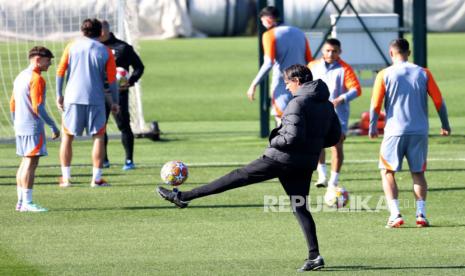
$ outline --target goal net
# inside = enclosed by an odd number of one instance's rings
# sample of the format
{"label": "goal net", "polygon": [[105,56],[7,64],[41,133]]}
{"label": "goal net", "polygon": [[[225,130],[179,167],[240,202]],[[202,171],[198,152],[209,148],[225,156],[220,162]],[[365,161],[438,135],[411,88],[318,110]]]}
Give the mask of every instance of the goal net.
{"label": "goal net", "polygon": [[[47,47],[52,51],[55,57],[52,62],[56,66],[51,66],[48,72],[42,72],[47,84],[47,93],[46,106],[49,113],[57,124],[61,124],[61,116],[55,104],[56,100],[55,79],[57,64],[67,43],[73,39],[80,36],[80,27],[83,20],[89,18],[105,19],[109,22],[112,30],[117,37],[126,41],[137,51],[138,31],[137,0],[94,0],[64,1],[22,0],[18,1],[0,0],[0,99],[0,140],[10,139],[14,137],[14,130],[10,119],[9,102],[15,77],[29,65],[27,53],[33,46],[40,45]],[[137,134],[145,131],[146,125],[144,120],[141,99],[142,92],[139,82],[131,89],[129,99],[130,103],[131,123],[133,131]],[[119,133],[116,126],[111,118],[107,128],[108,133]]]}

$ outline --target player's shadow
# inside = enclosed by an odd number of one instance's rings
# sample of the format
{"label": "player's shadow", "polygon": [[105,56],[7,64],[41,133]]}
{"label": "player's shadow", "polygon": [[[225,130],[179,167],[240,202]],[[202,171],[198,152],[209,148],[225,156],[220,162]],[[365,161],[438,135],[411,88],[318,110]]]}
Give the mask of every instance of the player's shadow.
{"label": "player's shadow", "polygon": [[[171,209],[179,209],[174,206],[162,205],[164,206],[156,205],[152,206],[132,206],[110,207],[95,207],[73,208],[64,208],[56,211],[59,212],[63,211],[67,212],[72,211],[72,212],[99,211],[116,211],[121,210],[119,211],[132,210],[148,210]],[[214,209],[219,208],[223,209],[232,208],[263,208],[263,204],[236,204],[228,205],[222,204],[224,205],[198,205],[190,206],[186,209]],[[49,210],[52,211],[54,210]]]}
{"label": "player's shadow", "polygon": [[374,266],[355,265],[351,266],[327,266],[320,272],[330,272],[341,271],[339,272],[346,271],[366,271],[373,270],[377,271],[384,270],[388,271],[391,270],[417,270],[426,269],[431,270],[431,269],[435,270],[439,270],[448,269],[446,270],[455,269],[465,269],[465,265],[461,265],[439,266],[388,266],[390,267],[384,266]]}
{"label": "player's shadow", "polygon": [[429,193],[430,192],[439,191],[458,191],[465,190],[465,187],[442,187],[444,188],[439,187],[437,188],[428,188]]}

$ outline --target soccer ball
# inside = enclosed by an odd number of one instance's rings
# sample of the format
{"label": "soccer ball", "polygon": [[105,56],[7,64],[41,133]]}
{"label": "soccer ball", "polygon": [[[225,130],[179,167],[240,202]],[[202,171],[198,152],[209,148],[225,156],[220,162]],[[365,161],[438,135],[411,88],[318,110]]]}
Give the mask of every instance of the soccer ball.
{"label": "soccer ball", "polygon": [[329,207],[343,208],[342,207],[346,206],[349,201],[349,193],[344,187],[340,187],[338,186],[334,188],[328,188],[326,194],[325,192],[324,201]]}
{"label": "soccer ball", "polygon": [[169,185],[178,186],[185,182],[188,177],[188,169],[187,165],[180,161],[169,161],[163,165],[160,175],[163,182]]}
{"label": "soccer ball", "polygon": [[129,72],[123,68],[121,67],[117,67],[116,70],[116,79],[119,86],[124,86],[128,84],[129,78]]}

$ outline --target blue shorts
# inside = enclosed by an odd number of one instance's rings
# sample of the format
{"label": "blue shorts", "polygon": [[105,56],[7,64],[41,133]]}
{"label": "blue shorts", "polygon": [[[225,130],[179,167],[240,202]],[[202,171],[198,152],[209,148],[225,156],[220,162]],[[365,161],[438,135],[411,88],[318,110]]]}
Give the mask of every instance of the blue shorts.
{"label": "blue shorts", "polygon": [[41,132],[43,133],[32,135],[16,136],[16,154],[19,156],[25,157],[44,156],[48,155],[46,148],[46,140],[45,133]]}
{"label": "blue shorts", "polygon": [[385,136],[382,142],[380,152],[379,168],[394,171],[400,171],[402,168],[403,157],[406,157],[411,172],[424,172],[426,169],[428,146],[428,135],[406,135],[404,136]]}
{"label": "blue shorts", "polygon": [[104,135],[106,127],[106,122],[105,105],[92,105],[72,104],[68,104],[70,105],[65,105],[64,110],[62,117],[62,122],[63,132],[69,135],[78,136],[82,136],[84,129],[86,130],[87,135]]}

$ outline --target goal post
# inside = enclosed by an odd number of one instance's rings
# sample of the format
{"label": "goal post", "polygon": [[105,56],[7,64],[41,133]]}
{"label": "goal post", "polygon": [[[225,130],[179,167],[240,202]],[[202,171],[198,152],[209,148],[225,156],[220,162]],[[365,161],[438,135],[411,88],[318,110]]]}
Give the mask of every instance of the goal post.
{"label": "goal post", "polygon": [[[91,0],[69,1],[50,1],[36,0],[20,1],[0,0],[0,134],[0,140],[8,140],[14,137],[14,131],[10,117],[9,104],[15,77],[29,65],[27,53],[33,46],[40,45],[47,47],[52,51],[55,57],[48,72],[42,74],[47,84],[47,91],[46,106],[47,110],[56,123],[61,124],[61,116],[55,104],[56,100],[55,79],[57,66],[66,44],[75,38],[80,36],[80,27],[83,20],[87,18],[95,18],[107,20],[118,37],[130,43],[138,51],[138,31],[137,0]],[[129,99],[130,103],[131,125],[135,134],[146,132],[146,124],[143,116],[142,105],[142,89],[138,82],[131,90]],[[115,123],[111,119],[107,127],[108,133],[113,134],[119,133]]]}

